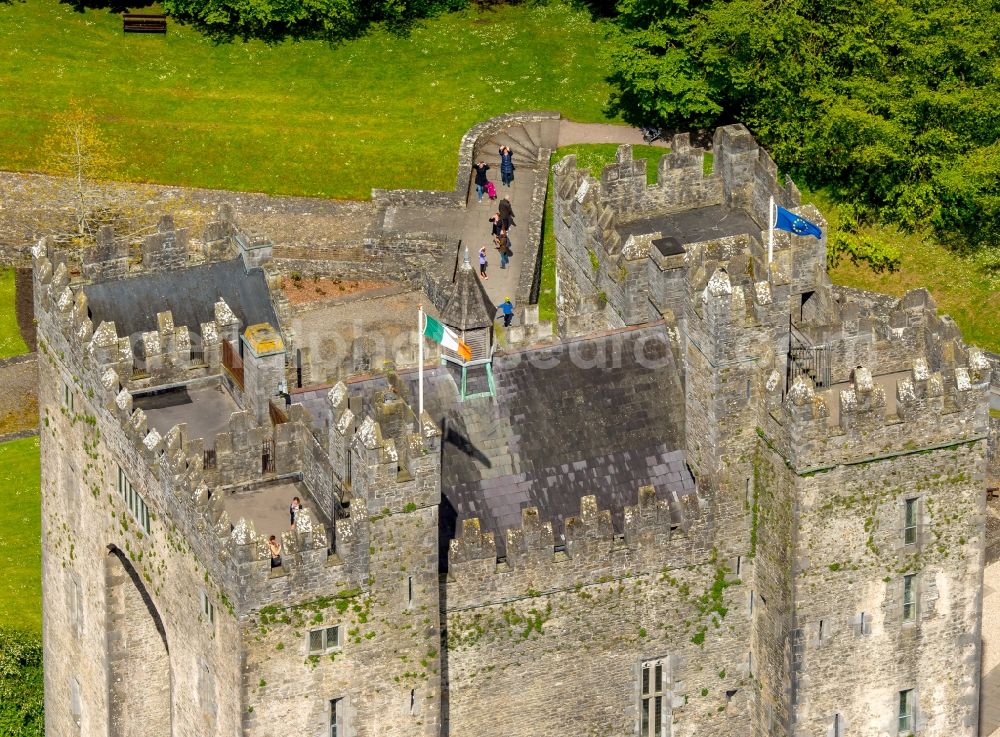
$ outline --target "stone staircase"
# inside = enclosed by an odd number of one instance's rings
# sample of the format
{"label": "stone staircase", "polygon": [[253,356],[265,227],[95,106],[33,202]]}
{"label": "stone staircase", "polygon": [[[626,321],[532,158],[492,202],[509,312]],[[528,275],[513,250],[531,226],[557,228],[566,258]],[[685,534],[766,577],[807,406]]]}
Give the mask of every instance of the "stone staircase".
{"label": "stone staircase", "polygon": [[551,124],[551,121],[519,123],[489,137],[476,146],[474,159],[484,161],[494,168],[499,168],[500,159],[498,151],[501,146],[507,145],[513,153],[515,167],[537,169],[539,150],[544,147],[552,148],[552,144],[548,139],[552,138],[552,133],[544,128]]}

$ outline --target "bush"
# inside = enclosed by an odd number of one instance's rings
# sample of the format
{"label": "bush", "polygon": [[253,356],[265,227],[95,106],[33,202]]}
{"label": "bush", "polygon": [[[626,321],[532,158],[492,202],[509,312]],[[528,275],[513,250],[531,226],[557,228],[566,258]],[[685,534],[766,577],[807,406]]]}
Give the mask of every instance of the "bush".
{"label": "bush", "polygon": [[42,645],[40,637],[33,633],[0,627],[0,733],[6,737],[44,737],[44,686],[42,668]]}
{"label": "bush", "polygon": [[370,24],[382,22],[393,28],[402,29],[415,20],[467,6],[464,0],[162,0],[163,10],[173,16],[193,23],[215,39],[223,41],[239,37],[277,41],[287,38],[325,38],[331,40],[341,40],[359,36]]}

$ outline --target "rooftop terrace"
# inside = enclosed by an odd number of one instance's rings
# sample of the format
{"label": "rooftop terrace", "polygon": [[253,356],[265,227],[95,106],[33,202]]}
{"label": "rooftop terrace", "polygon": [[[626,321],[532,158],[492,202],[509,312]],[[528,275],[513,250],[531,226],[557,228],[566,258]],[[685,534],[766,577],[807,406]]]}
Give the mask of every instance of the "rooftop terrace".
{"label": "rooftop terrace", "polygon": [[190,387],[183,386],[145,394],[138,394],[133,397],[133,407],[142,409],[145,413],[150,426],[164,437],[173,426],[183,423],[187,424],[187,437],[191,440],[203,438],[208,449],[214,447],[214,439],[217,434],[226,430],[231,414],[240,410],[234,399],[220,383],[208,386]]}
{"label": "rooftop terrace", "polygon": [[242,518],[252,523],[257,533],[266,536],[275,535],[280,539],[282,533],[290,528],[289,507],[294,496],[299,497],[302,506],[308,510],[314,522],[324,524],[328,531],[332,529],[329,518],[313,500],[305,484],[297,481],[263,482],[250,488],[221,489],[215,492],[224,494],[224,508],[233,523]]}

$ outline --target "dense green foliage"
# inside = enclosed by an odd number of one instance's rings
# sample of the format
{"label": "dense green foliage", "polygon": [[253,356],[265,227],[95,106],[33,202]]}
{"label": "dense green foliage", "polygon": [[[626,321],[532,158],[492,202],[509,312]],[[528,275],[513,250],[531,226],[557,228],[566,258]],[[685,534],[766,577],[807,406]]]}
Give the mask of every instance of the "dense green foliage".
{"label": "dense green foliage", "polygon": [[41,637],[34,633],[0,626],[0,733],[6,737],[44,737],[44,698]]}
{"label": "dense green foliage", "polygon": [[737,121],[745,123],[771,152],[781,168],[810,184],[827,186],[839,202],[848,203],[858,224],[879,220],[913,228],[932,222],[942,233],[958,234],[964,242],[995,244],[1000,240],[1000,144],[1000,50],[1000,14],[996,0],[849,0],[789,0],[780,4],[758,0],[619,0],[618,31],[610,47],[613,110],[636,122],[658,122],[675,128],[706,127]]}
{"label": "dense green foliage", "polygon": [[276,41],[285,37],[343,39],[356,36],[374,23],[383,22],[393,28],[401,28],[415,20],[467,6],[466,0],[162,0],[163,9],[172,16],[194,22],[216,38],[229,39],[235,36]]}

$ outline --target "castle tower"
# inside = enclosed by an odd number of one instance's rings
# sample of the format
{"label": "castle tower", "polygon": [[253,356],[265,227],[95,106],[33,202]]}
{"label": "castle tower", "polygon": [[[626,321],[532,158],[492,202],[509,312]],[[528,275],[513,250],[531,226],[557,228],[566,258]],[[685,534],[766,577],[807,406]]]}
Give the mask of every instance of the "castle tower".
{"label": "castle tower", "polygon": [[[146,318],[122,312],[124,320],[138,321],[148,369],[135,370],[135,352],[111,321],[94,326],[90,316],[108,312],[106,293],[90,304],[86,289],[116,285],[72,283],[65,263],[54,269],[43,248],[36,250],[35,293],[39,330],[42,464],[44,619],[47,727],[48,735],[270,735],[280,723],[292,733],[387,734],[437,736],[440,719],[440,637],[438,597],[438,508],[440,497],[440,433],[426,415],[419,424],[412,410],[392,392],[359,409],[359,422],[338,421],[354,474],[349,474],[314,436],[306,410],[294,404],[279,425],[269,421],[266,405],[284,367],[280,338],[256,322],[243,336],[246,362],[238,383],[224,373],[219,346],[236,339],[249,311],[267,309],[267,302],[215,301],[214,293]],[[149,244],[151,261],[166,269],[142,274],[167,281],[167,292],[179,292],[204,279],[205,267],[174,268],[177,237],[165,231]],[[185,314],[203,336],[196,355],[186,325],[174,325],[174,314]],[[291,528],[288,508],[293,495],[303,502]],[[233,271],[249,280],[262,278],[239,265]],[[271,555],[270,535],[280,543],[280,561]]]}
{"label": "castle tower", "polygon": [[[951,320],[937,316],[932,303],[911,292],[885,318],[900,328],[882,335],[867,335],[874,366],[852,366],[843,360],[859,337],[853,321],[831,338],[832,388],[817,388],[810,377],[798,375],[788,393],[765,418],[755,464],[755,610],[751,644],[761,696],[756,723],[770,734],[918,734],[977,735],[980,646],[979,578],[983,547],[987,364],[979,350],[961,345]],[[917,354],[903,348],[920,345]]]}

